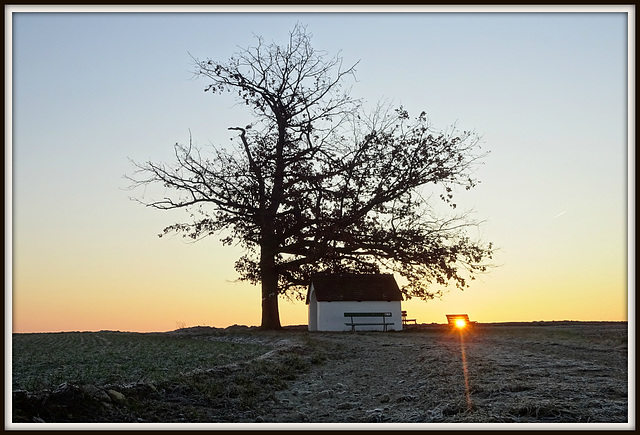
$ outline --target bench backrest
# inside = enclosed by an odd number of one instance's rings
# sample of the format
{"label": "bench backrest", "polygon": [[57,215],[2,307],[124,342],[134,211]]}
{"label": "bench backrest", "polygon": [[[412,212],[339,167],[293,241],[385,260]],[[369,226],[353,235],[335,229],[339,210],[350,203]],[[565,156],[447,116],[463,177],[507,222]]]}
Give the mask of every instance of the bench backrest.
{"label": "bench backrest", "polygon": [[387,312],[358,312],[354,313],[344,313],[344,317],[391,317],[393,313]]}
{"label": "bench backrest", "polygon": [[446,315],[447,319],[449,324],[454,324],[456,320],[461,319],[463,319],[465,322],[470,323],[470,322],[469,318],[467,314],[456,314],[454,315]]}

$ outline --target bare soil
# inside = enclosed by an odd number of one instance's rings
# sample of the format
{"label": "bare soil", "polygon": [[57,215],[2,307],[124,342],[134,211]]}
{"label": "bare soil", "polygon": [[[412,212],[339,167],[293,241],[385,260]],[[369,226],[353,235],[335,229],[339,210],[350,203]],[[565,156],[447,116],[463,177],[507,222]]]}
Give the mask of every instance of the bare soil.
{"label": "bare soil", "polygon": [[421,326],[402,332],[378,333],[327,333],[314,335],[315,339],[340,345],[326,364],[314,367],[285,390],[276,393],[276,402],[260,409],[257,420],[269,422],[521,422],[627,422],[627,359],[626,324],[589,323],[541,323],[523,325],[477,325],[474,329],[461,334],[444,326]]}
{"label": "bare soil", "polygon": [[[103,422],[362,423],[384,422],[405,423],[498,423],[585,422],[628,423],[628,366],[627,323],[541,322],[522,324],[480,324],[462,333],[442,325],[418,325],[401,332],[309,333],[305,327],[290,328],[277,334],[251,330],[239,335],[222,335],[198,331],[199,339],[245,341],[269,344],[271,350],[257,358],[188,373],[182,383],[117,386],[67,386],[45,395],[14,391],[14,423],[18,414],[22,421],[56,421],[60,414],[51,411],[56,403],[67,411],[80,407],[74,421]],[[90,399],[101,396],[106,398],[90,407]]]}

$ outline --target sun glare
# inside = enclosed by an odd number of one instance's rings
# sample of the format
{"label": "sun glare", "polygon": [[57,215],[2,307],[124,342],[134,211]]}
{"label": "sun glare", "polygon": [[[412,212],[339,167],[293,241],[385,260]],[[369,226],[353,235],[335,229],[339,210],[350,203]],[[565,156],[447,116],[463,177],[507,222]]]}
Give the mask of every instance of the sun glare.
{"label": "sun glare", "polygon": [[454,321],[457,328],[464,328],[466,325],[466,321],[463,319],[458,319]]}

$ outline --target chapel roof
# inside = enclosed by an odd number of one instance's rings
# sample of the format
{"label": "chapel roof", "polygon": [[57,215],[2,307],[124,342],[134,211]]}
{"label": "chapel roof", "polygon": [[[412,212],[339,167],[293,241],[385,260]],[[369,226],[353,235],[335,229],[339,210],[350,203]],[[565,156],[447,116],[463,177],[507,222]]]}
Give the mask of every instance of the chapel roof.
{"label": "chapel roof", "polygon": [[[335,274],[316,274],[311,277],[311,283],[309,287],[309,293],[313,285],[317,301],[402,301],[402,294],[392,274],[360,274],[339,273]],[[307,304],[309,303],[310,293],[307,294]]]}

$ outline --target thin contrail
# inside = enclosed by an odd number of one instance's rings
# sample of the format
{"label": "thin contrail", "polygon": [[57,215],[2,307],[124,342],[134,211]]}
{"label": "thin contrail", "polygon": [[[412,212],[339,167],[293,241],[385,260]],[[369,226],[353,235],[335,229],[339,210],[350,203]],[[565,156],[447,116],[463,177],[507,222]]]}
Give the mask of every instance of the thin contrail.
{"label": "thin contrail", "polygon": [[555,219],[562,215],[566,213],[566,211],[564,211],[560,213],[553,217],[552,219]]}

